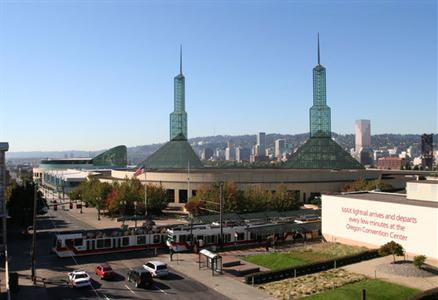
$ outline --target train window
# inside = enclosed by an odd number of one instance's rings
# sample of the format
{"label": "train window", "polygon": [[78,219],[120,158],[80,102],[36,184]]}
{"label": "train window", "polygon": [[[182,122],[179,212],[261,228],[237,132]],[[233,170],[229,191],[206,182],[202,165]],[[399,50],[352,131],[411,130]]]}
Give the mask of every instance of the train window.
{"label": "train window", "polygon": [[250,235],[250,240],[256,240],[256,238],[257,238],[255,233],[251,232]]}
{"label": "train window", "polygon": [[205,236],[204,239],[204,243],[206,244],[210,244],[211,242],[211,237],[209,236]]}
{"label": "train window", "polygon": [[160,235],[154,235],[153,238],[153,243],[156,244],[160,243]]}
{"label": "train window", "polygon": [[230,242],[231,240],[231,234],[224,234],[223,238],[224,236],[224,242]]}
{"label": "train window", "polygon": [[63,247],[62,246],[62,240],[58,239],[57,239],[56,243],[56,247],[59,248]]}
{"label": "train window", "polygon": [[66,239],[65,242],[66,247],[68,248],[72,248],[74,243],[74,240],[72,239]]}
{"label": "train window", "polygon": [[83,244],[83,239],[75,239],[74,242],[74,246],[82,246]]}
{"label": "train window", "polygon": [[102,239],[97,239],[96,242],[96,248],[103,248],[104,246],[104,240]]}
{"label": "train window", "polygon": [[179,242],[186,242],[187,238],[187,236],[185,235],[180,235],[179,238]]}
{"label": "train window", "polygon": [[129,237],[123,237],[122,240],[122,246],[129,246]]}
{"label": "train window", "polygon": [[197,235],[196,239],[199,240],[203,240],[204,236],[202,235]]}
{"label": "train window", "polygon": [[111,239],[109,238],[105,239],[104,240],[104,247],[106,248],[110,248],[111,246]]}
{"label": "train window", "polygon": [[238,233],[237,234],[237,238],[236,239],[237,241],[241,241],[244,240],[244,233],[240,233],[242,232]]}
{"label": "train window", "polygon": [[146,239],[144,235],[140,235],[142,236],[137,236],[137,245],[144,245],[146,243]]}

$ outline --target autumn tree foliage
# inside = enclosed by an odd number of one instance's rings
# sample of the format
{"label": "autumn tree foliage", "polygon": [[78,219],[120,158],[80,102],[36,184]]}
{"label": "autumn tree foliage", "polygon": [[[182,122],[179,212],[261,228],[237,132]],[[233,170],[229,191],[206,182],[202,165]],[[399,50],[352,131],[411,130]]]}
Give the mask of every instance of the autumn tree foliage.
{"label": "autumn tree foliage", "polygon": [[73,190],[70,194],[71,199],[79,199],[84,201],[98,210],[106,210],[107,214],[112,216],[131,215],[141,215],[145,214],[145,190],[147,193],[147,205],[148,213],[155,214],[160,214],[163,209],[168,205],[168,198],[165,189],[160,185],[156,185],[148,184],[146,190],[142,183],[137,178],[127,179],[121,182],[113,182],[112,184],[94,179],[82,182],[78,187]]}
{"label": "autumn tree foliage", "polygon": [[[224,208],[225,213],[233,212],[237,213],[254,212],[269,210],[275,210],[279,211],[286,210],[290,210],[299,208],[299,195],[292,191],[288,191],[286,185],[280,185],[275,193],[263,189],[260,185],[256,185],[249,187],[245,190],[239,190],[234,182],[225,182],[223,190]],[[185,208],[193,215],[200,215],[210,213],[214,213],[219,211],[219,206],[220,184],[214,184],[210,186],[205,186],[198,190],[196,195],[186,204]]]}
{"label": "autumn tree foliage", "polygon": [[369,180],[359,179],[355,181],[354,181],[343,186],[342,191],[345,192],[366,191],[375,190],[375,189],[383,191],[388,190],[389,190],[393,187],[389,184],[383,183],[382,181],[378,179],[374,180]]}

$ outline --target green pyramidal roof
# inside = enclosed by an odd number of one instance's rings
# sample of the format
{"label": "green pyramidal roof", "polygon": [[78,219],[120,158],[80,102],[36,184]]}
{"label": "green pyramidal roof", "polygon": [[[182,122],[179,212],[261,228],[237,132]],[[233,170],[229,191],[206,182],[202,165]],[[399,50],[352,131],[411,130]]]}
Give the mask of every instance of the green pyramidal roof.
{"label": "green pyramidal roof", "polygon": [[180,134],[170,141],[165,144],[140,164],[140,166],[144,166],[146,170],[155,169],[186,169],[189,167],[195,169],[203,168],[203,165],[198,157],[184,136]]}
{"label": "green pyramidal roof", "polygon": [[364,169],[364,167],[334,141],[329,137],[312,137],[307,140],[288,160],[285,166],[286,168],[299,169]]}

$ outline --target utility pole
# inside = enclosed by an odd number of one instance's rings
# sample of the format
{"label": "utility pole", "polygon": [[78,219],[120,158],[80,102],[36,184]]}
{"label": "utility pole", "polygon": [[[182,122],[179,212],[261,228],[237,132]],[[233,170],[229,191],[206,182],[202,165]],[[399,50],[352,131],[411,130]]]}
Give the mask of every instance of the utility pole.
{"label": "utility pole", "polygon": [[223,191],[224,183],[222,182],[220,182],[220,186],[219,205],[220,206],[219,209],[220,235],[220,249],[223,249]]}
{"label": "utility pole", "polygon": [[187,175],[187,202],[189,202],[191,197],[190,188],[190,163],[188,160]]}
{"label": "utility pole", "polygon": [[144,172],[145,176],[144,193],[144,198],[145,214],[145,221],[146,221],[148,217],[147,204],[147,184],[146,171]]}
{"label": "utility pole", "polygon": [[32,246],[32,250],[31,275],[34,285],[36,284],[36,220],[37,200],[37,193],[38,187],[36,181],[34,184],[34,188],[33,217],[33,229]]}

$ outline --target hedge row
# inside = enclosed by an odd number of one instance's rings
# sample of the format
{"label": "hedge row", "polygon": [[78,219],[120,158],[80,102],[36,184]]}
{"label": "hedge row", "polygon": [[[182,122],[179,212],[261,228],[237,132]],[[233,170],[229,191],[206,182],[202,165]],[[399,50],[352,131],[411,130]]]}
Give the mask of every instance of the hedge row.
{"label": "hedge row", "polygon": [[410,300],[434,300],[438,299],[438,288],[433,288],[419,293],[407,299]]}
{"label": "hedge row", "polygon": [[259,272],[248,275],[245,276],[245,282],[248,284],[259,284],[274,281],[280,280],[292,277],[296,277],[319,272],[331,269],[335,267],[340,267],[358,262],[375,258],[379,256],[378,250],[371,250],[359,253],[354,255],[342,257],[335,259],[318,262],[295,267],[276,270]]}

